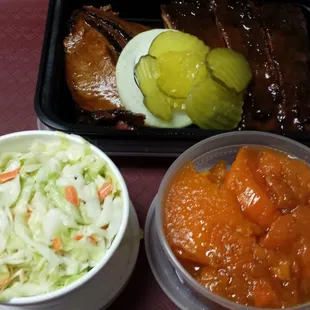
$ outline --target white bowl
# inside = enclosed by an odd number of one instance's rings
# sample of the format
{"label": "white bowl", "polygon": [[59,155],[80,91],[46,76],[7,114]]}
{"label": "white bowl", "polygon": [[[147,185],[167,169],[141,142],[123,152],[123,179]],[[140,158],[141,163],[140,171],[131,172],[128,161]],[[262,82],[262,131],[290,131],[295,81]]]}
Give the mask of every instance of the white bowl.
{"label": "white bowl", "polygon": [[[78,292],[80,287],[89,284],[96,278],[98,274],[109,261],[117,250],[123,238],[128,225],[129,218],[130,204],[128,192],[124,179],[116,166],[100,149],[90,144],[90,148],[93,153],[104,160],[118,181],[123,195],[123,215],[119,231],[116,236],[110,247],[97,265],[86,274],[74,282],[56,291],[35,296],[27,297],[15,298],[3,304],[7,307],[26,307],[31,309],[38,308],[42,309],[44,304],[44,308],[49,304],[59,304],[61,298],[70,293]],[[71,143],[80,145],[86,142],[84,139],[78,136],[71,134],[67,134],[51,131],[33,131],[17,132],[0,137],[0,154],[4,152],[26,152],[30,146],[36,139],[45,143],[52,142],[65,138]],[[108,278],[105,285],[109,285],[108,281],[112,281]],[[70,294],[70,298],[74,298],[74,294]],[[87,300],[87,296],[83,297]]]}

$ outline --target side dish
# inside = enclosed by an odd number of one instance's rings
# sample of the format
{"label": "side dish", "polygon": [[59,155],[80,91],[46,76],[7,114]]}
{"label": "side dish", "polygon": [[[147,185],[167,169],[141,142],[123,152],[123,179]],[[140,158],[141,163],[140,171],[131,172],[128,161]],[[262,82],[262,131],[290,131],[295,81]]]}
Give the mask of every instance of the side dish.
{"label": "side dish", "polygon": [[201,284],[213,292],[240,304],[265,308],[285,308],[310,302],[310,168],[307,164],[284,153],[263,147],[241,147],[231,167],[227,169],[225,162],[220,162],[208,171],[202,172],[197,171],[192,163],[185,166],[175,176],[168,190],[164,207],[164,231],[169,245],[185,269]]}
{"label": "side dish", "polygon": [[33,143],[27,152],[22,153],[14,152],[1,154],[0,159],[0,300],[5,301],[15,298],[39,295],[57,290],[77,280],[93,268],[108,250],[119,230],[123,215],[123,198],[118,182],[105,162],[91,151],[88,145],[73,145],[68,141],[64,139],[59,142],[45,143],[38,141]]}

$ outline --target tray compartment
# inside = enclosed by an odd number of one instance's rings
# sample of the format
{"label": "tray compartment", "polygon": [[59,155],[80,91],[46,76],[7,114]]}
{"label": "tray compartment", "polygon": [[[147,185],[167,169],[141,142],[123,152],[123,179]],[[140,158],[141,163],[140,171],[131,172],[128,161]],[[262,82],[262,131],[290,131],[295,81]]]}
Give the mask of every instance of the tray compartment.
{"label": "tray compartment", "polygon": [[[126,131],[104,128],[100,126],[75,123],[76,113],[75,104],[68,89],[65,79],[65,66],[63,42],[68,33],[68,23],[73,12],[84,5],[92,5],[97,7],[111,4],[114,11],[118,12],[124,19],[144,24],[153,27],[164,27],[160,15],[160,4],[168,3],[168,0],[151,0],[147,1],[141,0],[132,1],[120,0],[103,1],[95,0],[77,0],[73,1],[63,0],[50,0],[39,73],[35,101],[35,108],[38,118],[51,129],[78,134],[92,141],[109,153],[121,155],[134,155],[175,156],[179,154],[191,145],[201,140],[226,131],[218,130],[203,130],[195,127],[179,129],[142,128],[135,131]],[[310,146],[310,132],[286,132],[285,135]],[[310,7],[308,2],[304,0],[304,2],[294,3],[303,7],[309,26],[310,22]],[[153,140],[155,142],[150,149]]]}

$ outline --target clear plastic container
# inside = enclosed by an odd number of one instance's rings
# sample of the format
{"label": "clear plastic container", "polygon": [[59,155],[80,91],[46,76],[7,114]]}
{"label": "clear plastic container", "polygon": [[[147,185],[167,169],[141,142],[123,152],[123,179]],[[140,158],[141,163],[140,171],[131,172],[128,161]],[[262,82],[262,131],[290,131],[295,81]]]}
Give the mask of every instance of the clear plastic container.
{"label": "clear plastic container", "polygon": [[[167,242],[163,229],[163,208],[165,199],[169,185],[172,179],[181,167],[192,161],[197,169],[202,171],[209,169],[220,160],[225,160],[229,165],[233,162],[240,147],[247,145],[253,145],[269,147],[285,152],[310,164],[310,149],[299,143],[281,136],[262,132],[244,131],[246,132],[234,132],[218,135],[202,141],[184,152],[172,165],[167,172],[160,186],[155,205],[155,225],[163,251],[183,284],[190,291],[193,298],[198,300],[208,308],[213,309],[250,310],[257,310],[260,308],[240,305],[213,293],[197,282],[182,266],[171,250]],[[286,309],[310,310],[310,303]]]}

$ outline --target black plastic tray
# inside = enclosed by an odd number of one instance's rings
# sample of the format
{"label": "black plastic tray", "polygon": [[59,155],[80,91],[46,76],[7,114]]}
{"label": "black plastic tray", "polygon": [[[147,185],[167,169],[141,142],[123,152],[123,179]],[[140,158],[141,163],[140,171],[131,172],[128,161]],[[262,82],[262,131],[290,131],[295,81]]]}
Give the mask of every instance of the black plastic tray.
{"label": "black plastic tray", "polygon": [[[122,18],[150,26],[164,28],[160,16],[160,9],[159,5],[170,1],[160,0],[137,0],[133,1],[123,0],[100,1],[96,0],[50,0],[38,79],[35,100],[35,109],[39,120],[51,129],[77,134],[86,138],[109,154],[114,155],[136,156],[140,155],[159,156],[177,156],[190,146],[201,140],[226,131],[210,130],[204,130],[197,128],[171,129],[144,128],[134,131],[127,131],[112,129],[107,129],[96,125],[80,124],[75,123],[76,110],[65,80],[65,67],[63,41],[68,33],[68,22],[73,11],[85,5],[102,6],[111,4],[114,11],[119,12]],[[310,146],[310,132],[285,132],[284,135]],[[293,1],[280,1],[297,4],[303,6],[306,17],[310,21],[310,2],[305,0],[297,3]]]}

